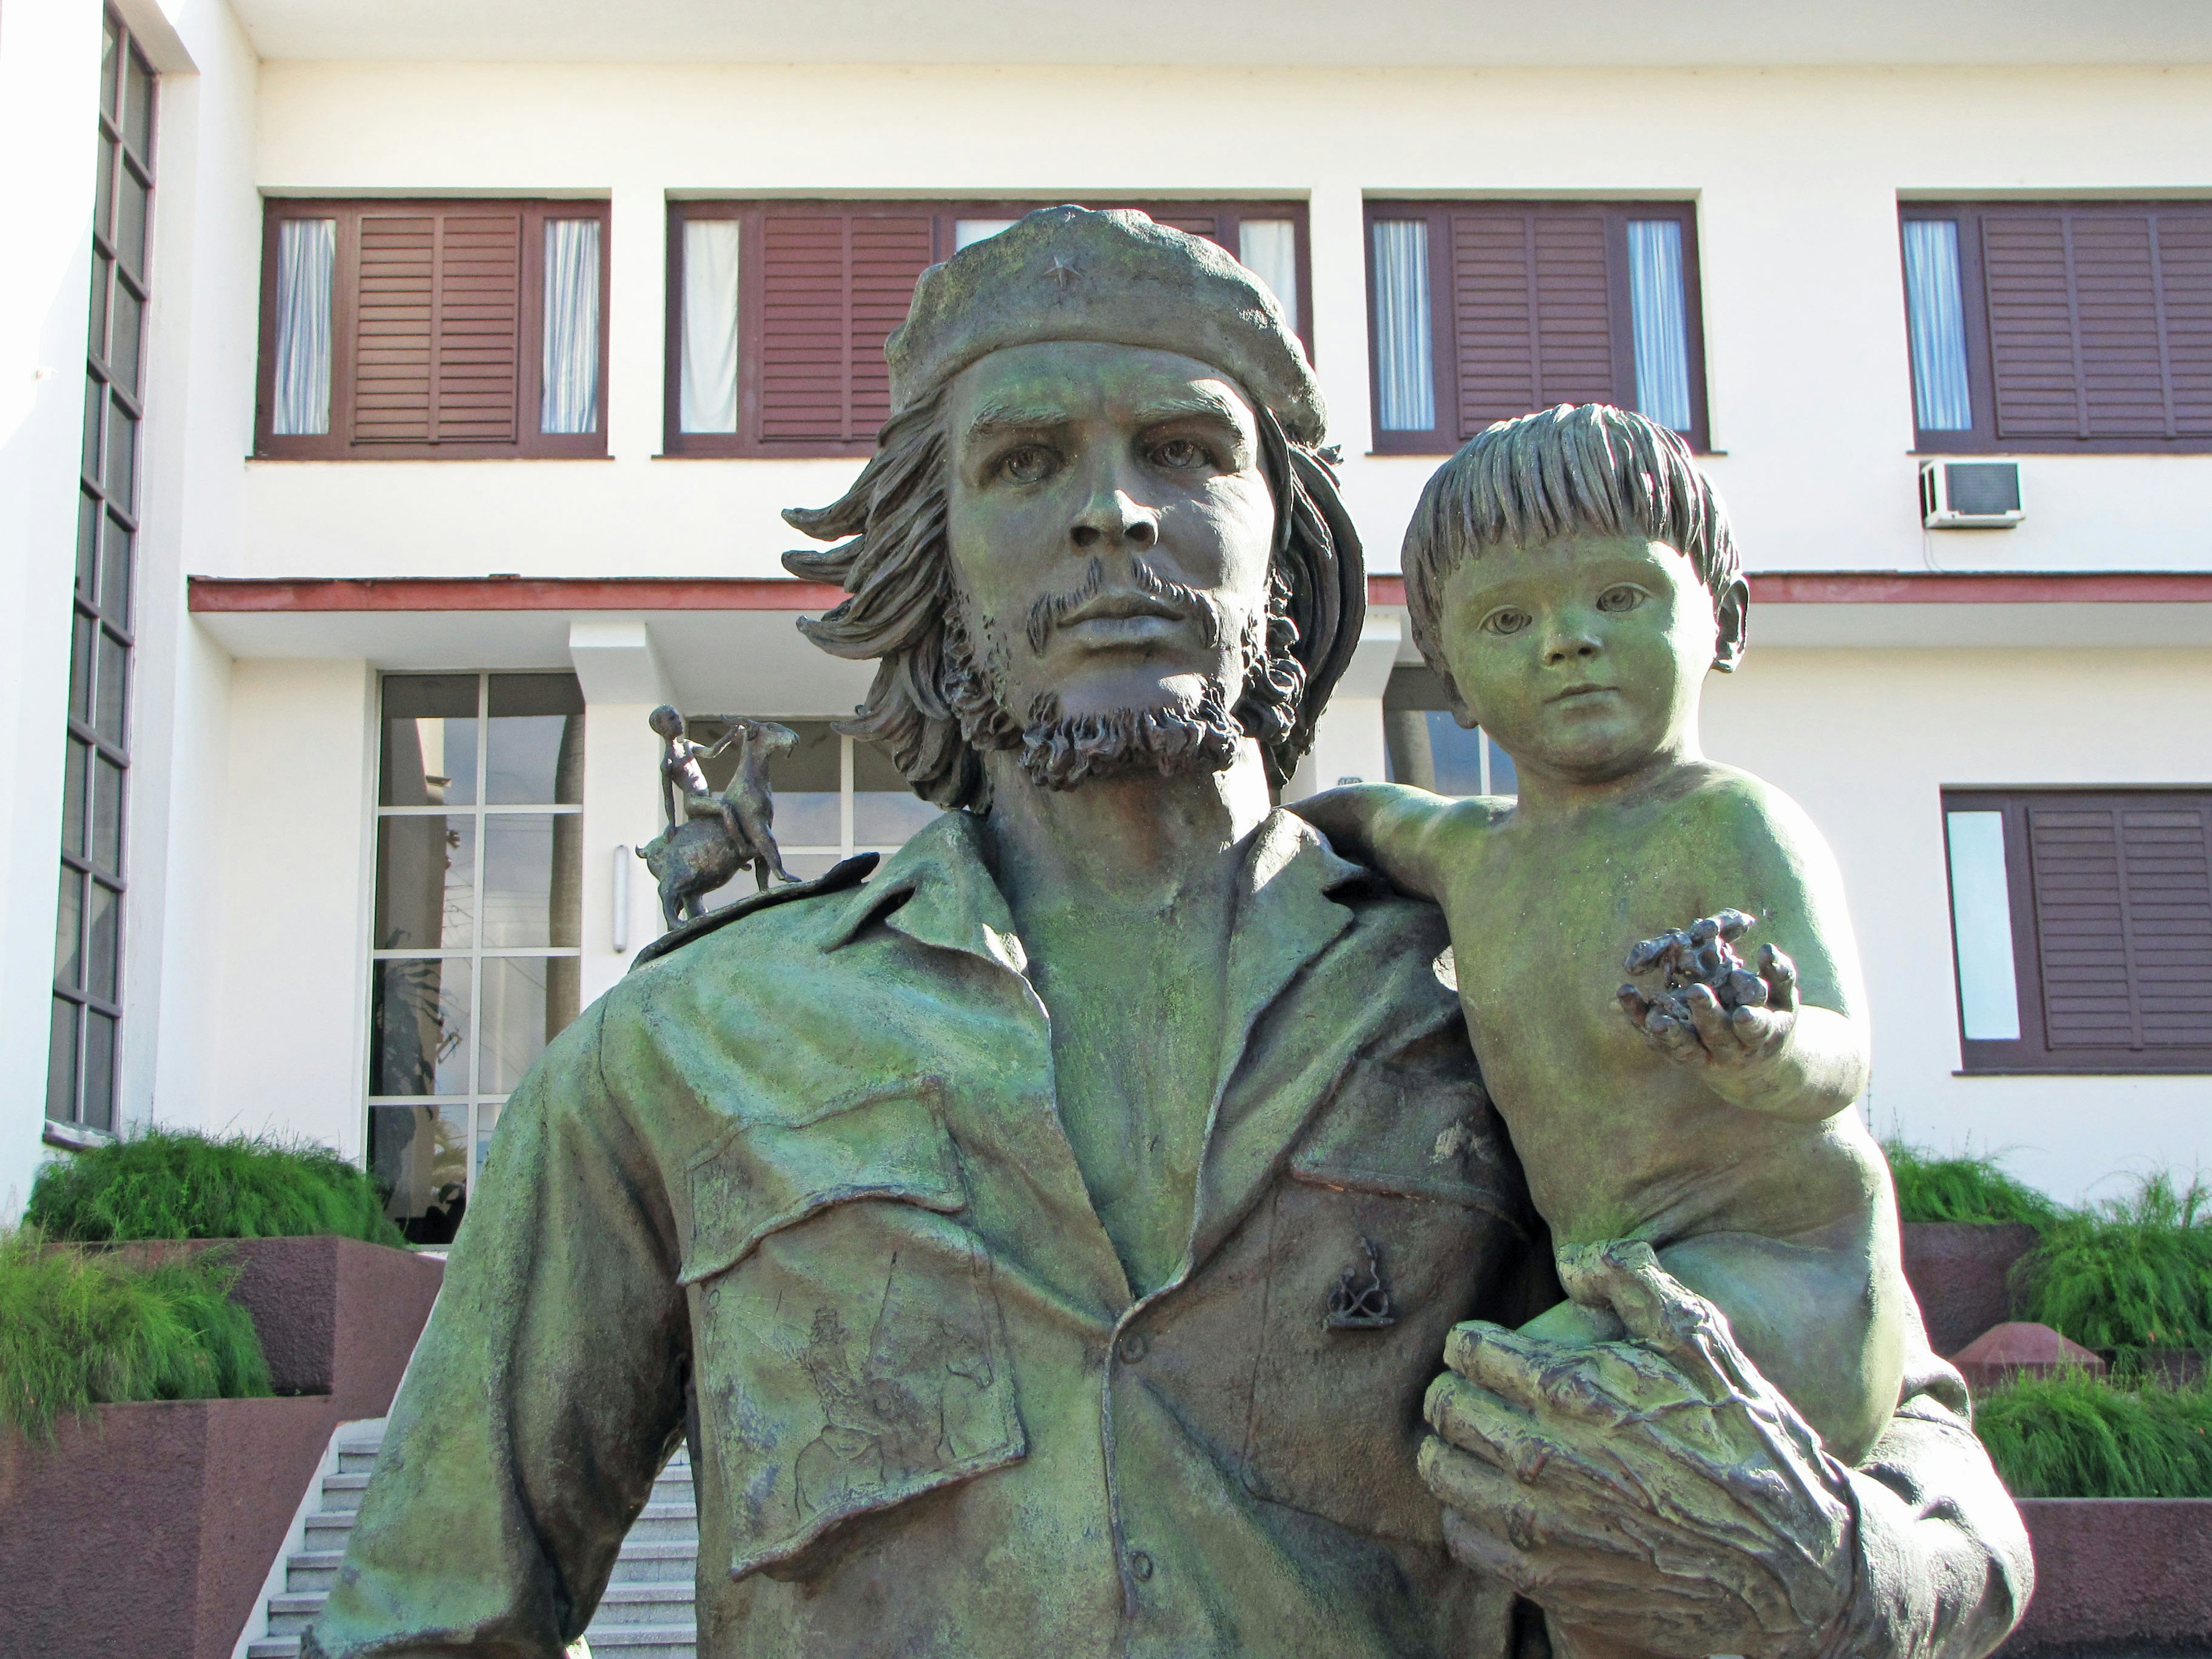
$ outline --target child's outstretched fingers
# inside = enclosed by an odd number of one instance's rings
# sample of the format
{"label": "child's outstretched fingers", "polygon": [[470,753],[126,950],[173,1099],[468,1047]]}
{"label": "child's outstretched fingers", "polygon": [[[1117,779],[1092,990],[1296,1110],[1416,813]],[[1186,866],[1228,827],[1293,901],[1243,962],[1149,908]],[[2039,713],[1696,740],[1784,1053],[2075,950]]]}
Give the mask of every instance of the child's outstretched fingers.
{"label": "child's outstretched fingers", "polygon": [[1761,947],[1759,961],[1759,975],[1768,987],[1767,1006],[1771,1009],[1794,1012],[1798,1007],[1797,971],[1791,958],[1770,944]]}
{"label": "child's outstretched fingers", "polygon": [[1729,1023],[1729,1013],[1709,987],[1701,984],[1690,986],[1681,998],[1687,1007],[1697,1034],[1706,1051],[1717,1058],[1725,1057],[1740,1047]]}

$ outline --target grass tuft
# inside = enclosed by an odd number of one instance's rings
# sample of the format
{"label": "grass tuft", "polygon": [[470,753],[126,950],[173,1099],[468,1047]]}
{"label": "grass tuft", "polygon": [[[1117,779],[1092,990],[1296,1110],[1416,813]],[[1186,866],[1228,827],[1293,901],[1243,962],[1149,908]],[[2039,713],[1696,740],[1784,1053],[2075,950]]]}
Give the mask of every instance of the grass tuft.
{"label": "grass tuft", "polygon": [[2212,1192],[2197,1178],[2181,1188],[2162,1170],[2143,1180],[2131,1195],[2060,1213],[2044,1227],[2039,1247],[2026,1264],[2021,1283],[2024,1317],[2051,1326],[2087,1347],[2114,1353],[2124,1368],[2139,1361],[2148,1349],[2212,1349]]}
{"label": "grass tuft", "polygon": [[228,1297],[238,1271],[214,1252],[152,1267],[108,1260],[98,1252],[47,1248],[36,1229],[0,1234],[0,1421],[39,1441],[52,1440],[55,1419],[63,1412],[81,1413],[99,1403],[269,1395],[272,1392],[266,1364],[248,1311]]}
{"label": "grass tuft", "polygon": [[2212,1393],[2201,1387],[2177,1390],[2151,1385],[2135,1389],[2115,1387],[2080,1370],[2043,1378],[2023,1378],[1984,1395],[1976,1406],[1975,1426],[2009,1491],[2020,1498],[2212,1498]]}
{"label": "grass tuft", "polygon": [[398,1247],[405,1240],[384,1212],[383,1196],[374,1181],[324,1146],[241,1137],[219,1139],[157,1128],[55,1161],[40,1170],[24,1218],[51,1239],[87,1243],[149,1239],[252,1238],[331,1234]]}
{"label": "grass tuft", "polygon": [[1900,1219],[1905,1222],[2025,1224],[2043,1227],[2058,1216],[2059,1208],[2049,1196],[2005,1172],[1992,1156],[1936,1158],[1924,1150],[1893,1139],[1883,1145],[1895,1185]]}

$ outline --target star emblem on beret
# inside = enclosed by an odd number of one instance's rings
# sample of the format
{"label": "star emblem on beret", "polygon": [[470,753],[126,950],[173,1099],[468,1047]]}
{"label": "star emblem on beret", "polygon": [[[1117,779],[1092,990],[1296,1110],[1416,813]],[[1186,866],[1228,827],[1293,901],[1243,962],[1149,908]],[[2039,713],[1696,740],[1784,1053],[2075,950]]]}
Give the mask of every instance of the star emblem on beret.
{"label": "star emblem on beret", "polygon": [[1079,269],[1056,253],[1050,265],[1043,274],[1051,280],[1063,291],[1080,275]]}

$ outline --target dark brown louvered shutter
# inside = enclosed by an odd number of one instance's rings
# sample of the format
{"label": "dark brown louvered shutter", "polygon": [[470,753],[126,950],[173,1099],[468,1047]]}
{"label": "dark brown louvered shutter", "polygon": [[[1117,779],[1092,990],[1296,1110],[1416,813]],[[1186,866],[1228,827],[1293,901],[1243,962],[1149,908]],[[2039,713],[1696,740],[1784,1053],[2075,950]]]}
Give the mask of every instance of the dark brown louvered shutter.
{"label": "dark brown louvered shutter", "polygon": [[355,443],[514,443],[520,426],[522,231],[520,213],[459,208],[390,215],[366,212],[361,216],[350,433]]}
{"label": "dark brown louvered shutter", "polygon": [[1453,325],[1459,392],[1459,436],[1468,438],[1494,422],[1559,403],[1631,402],[1616,387],[1613,287],[1607,264],[1608,227],[1606,214],[1484,212],[1450,215]]}
{"label": "dark brown louvered shutter", "polygon": [[2093,1049],[2141,1051],[2212,1046],[2212,797],[2146,795],[2136,798],[2045,798],[2027,805],[2030,860],[2045,1042],[2052,1051]]}
{"label": "dark brown louvered shutter", "polygon": [[2212,436],[2212,215],[2201,209],[2053,208],[1990,209],[1981,213],[1982,258],[1997,438],[2004,440],[2154,441]]}
{"label": "dark brown louvered shutter", "polygon": [[933,260],[934,219],[929,212],[896,215],[770,210],[763,215],[758,433],[763,445],[854,443],[869,441],[889,414],[888,375],[883,356],[884,341],[905,317],[916,280]]}

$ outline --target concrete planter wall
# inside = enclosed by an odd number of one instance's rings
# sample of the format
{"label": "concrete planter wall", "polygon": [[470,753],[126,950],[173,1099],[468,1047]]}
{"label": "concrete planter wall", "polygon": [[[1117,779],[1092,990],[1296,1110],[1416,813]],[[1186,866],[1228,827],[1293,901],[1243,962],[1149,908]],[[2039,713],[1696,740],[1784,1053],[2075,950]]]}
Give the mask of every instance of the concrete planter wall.
{"label": "concrete planter wall", "polygon": [[2087,1655],[2197,1654],[2212,1653],[2212,1499],[2023,1499],[2018,1505],[2033,1540],[2037,1574],[2036,1590],[2022,1626],[1999,1651],[2002,1659],[2083,1659]]}
{"label": "concrete planter wall", "polygon": [[1939,1355],[1951,1357],[1996,1325],[2014,1317],[2008,1277],[2014,1266],[2036,1243],[2035,1230],[2025,1224],[1915,1223],[1902,1226],[1905,1272],[1920,1304],[1931,1346]]}
{"label": "concrete planter wall", "polygon": [[[252,1311],[276,1387],[293,1397],[103,1406],[86,1419],[63,1419],[52,1445],[33,1445],[14,1431],[0,1431],[0,1649],[47,1659],[228,1658],[333,1430],[341,1422],[384,1414],[439,1289],[443,1264],[401,1250],[331,1237],[229,1242],[244,1269],[233,1295]],[[206,1249],[203,1243],[117,1246],[143,1256]]]}

